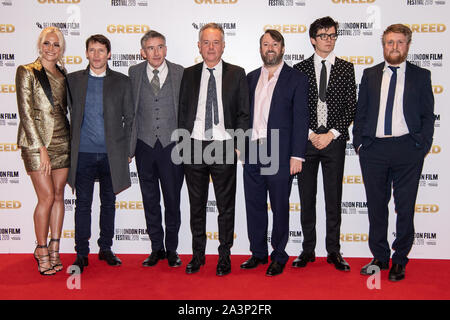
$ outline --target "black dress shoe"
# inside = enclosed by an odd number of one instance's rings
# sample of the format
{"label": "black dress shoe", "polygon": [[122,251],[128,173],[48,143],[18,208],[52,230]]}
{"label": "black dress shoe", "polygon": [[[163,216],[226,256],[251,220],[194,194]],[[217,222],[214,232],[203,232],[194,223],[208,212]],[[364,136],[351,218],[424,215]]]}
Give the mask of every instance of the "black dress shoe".
{"label": "black dress shoe", "polygon": [[188,264],[186,267],[186,272],[187,274],[191,274],[195,273],[199,271],[201,266],[205,264],[205,260],[203,256],[203,258],[200,258],[194,257]]}
{"label": "black dress shoe", "polygon": [[219,259],[216,270],[216,275],[219,276],[224,276],[230,273],[231,271],[231,261],[229,256],[225,256],[227,257],[219,257]]}
{"label": "black dress shoe", "polygon": [[111,266],[120,266],[122,263],[120,259],[110,250],[103,250],[99,252],[99,260],[104,260]]}
{"label": "black dress shoe", "polygon": [[276,261],[272,261],[267,270],[266,273],[267,276],[274,276],[278,275],[282,273],[285,266],[285,264],[282,264]]}
{"label": "black dress shoe", "polygon": [[256,268],[259,264],[267,264],[268,262],[268,257],[266,257],[262,259],[260,259],[252,255],[249,259],[240,265],[240,268],[243,269],[252,269]]}
{"label": "black dress shoe", "polygon": [[297,268],[301,268],[306,267],[307,263],[310,262],[314,262],[315,260],[315,253],[313,252],[311,253],[305,252],[304,251],[293,261],[292,266]]}
{"label": "black dress shoe", "polygon": [[389,274],[388,279],[391,281],[399,281],[404,279],[405,277],[405,267],[399,264],[396,264],[394,262],[389,272]]}
{"label": "black dress shoe", "polygon": [[[83,271],[85,269],[83,268],[88,266],[88,258],[87,256],[77,255],[75,262],[71,265],[76,266],[79,268],[79,271],[80,275]],[[76,271],[76,270],[72,270],[72,274],[77,272]]]}
{"label": "black dress shoe", "polygon": [[389,269],[389,262],[382,262],[379,260],[375,258],[370,262],[370,263],[362,267],[361,271],[360,272],[361,275],[365,275],[369,276],[374,274],[380,271],[381,270],[385,270]]}
{"label": "black dress shoe", "polygon": [[152,252],[147,259],[144,260],[142,264],[144,267],[148,267],[155,266],[158,262],[159,260],[163,260],[166,256],[164,249],[163,249],[156,251],[152,251]]}
{"label": "black dress shoe", "polygon": [[168,265],[171,267],[178,267],[182,265],[182,262],[178,255],[176,251],[167,251],[167,253]]}
{"label": "black dress shoe", "polygon": [[343,259],[340,253],[333,252],[327,255],[327,262],[334,265],[337,270],[344,271],[350,271],[350,267],[348,263]]}

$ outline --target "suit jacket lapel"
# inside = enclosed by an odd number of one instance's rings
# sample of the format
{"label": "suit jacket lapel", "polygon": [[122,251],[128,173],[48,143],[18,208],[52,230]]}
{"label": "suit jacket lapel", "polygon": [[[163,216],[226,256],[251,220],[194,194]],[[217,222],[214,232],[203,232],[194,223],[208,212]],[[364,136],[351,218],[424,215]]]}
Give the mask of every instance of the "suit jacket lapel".
{"label": "suit jacket lapel", "polygon": [[138,83],[136,91],[135,108],[135,113],[137,113],[137,109],[139,104],[140,93],[141,85],[142,87],[143,77],[144,76],[147,66],[147,61],[145,61],[138,67],[136,77]]}
{"label": "suit jacket lapel", "polygon": [[374,98],[373,102],[375,106],[379,109],[380,100],[381,88],[382,83],[383,71],[384,63],[381,63],[375,70],[375,81],[374,86],[373,86],[375,91],[374,94]]}
{"label": "suit jacket lapel", "polygon": [[37,67],[32,69],[35,76],[38,80],[52,106],[53,107],[55,106],[54,105],[51,88],[50,83],[47,76],[44,68],[40,62],[41,61],[37,61]]}
{"label": "suit jacket lapel", "polygon": [[84,112],[88,86],[88,79],[90,70],[88,65],[87,69],[83,72],[80,87],[76,86],[80,89],[79,96],[82,98],[78,101],[81,103],[80,108],[79,108],[81,112],[80,116],[81,116],[80,126],[81,128],[81,123],[84,116]]}
{"label": "suit jacket lapel", "polygon": [[225,113],[229,112],[228,111],[228,106],[227,99],[228,95],[225,93],[230,92],[228,89],[230,84],[227,80],[228,65],[226,62],[222,61],[222,103],[223,107],[224,117],[225,119]]}
{"label": "suit jacket lapel", "polygon": [[178,101],[176,92],[177,84],[176,86],[177,80],[175,77],[176,76],[172,68],[173,68],[170,62],[166,60],[166,64],[168,69],[168,79],[170,79],[170,82],[172,90],[172,95],[174,103],[174,108],[176,123],[178,123],[178,105],[179,101]]}
{"label": "suit jacket lapel", "polygon": [[337,57],[336,57],[334,65],[331,65],[330,74],[330,75],[329,79],[327,83],[327,87],[326,92],[328,97],[328,92],[332,92],[332,90],[334,90],[333,84],[335,83],[335,79],[340,75],[340,63]]}
{"label": "suit jacket lapel", "polygon": [[278,95],[280,91],[289,86],[288,82],[290,69],[289,68],[286,63],[283,62],[283,66],[273,92],[268,118],[268,130],[270,127],[270,120],[274,111],[275,107],[275,103],[277,100]]}
{"label": "suit jacket lapel", "polygon": [[253,77],[250,78],[249,88],[250,100],[250,118],[251,120],[250,125],[252,129],[253,127],[254,115],[255,93],[258,81],[261,74],[261,68],[259,68],[257,72],[254,73]]}
{"label": "suit jacket lapel", "polygon": [[413,83],[412,79],[414,79],[414,78],[411,73],[413,71],[410,66],[409,62],[406,62],[405,77],[404,89],[403,96],[403,112],[406,119],[407,112],[406,108],[409,104],[408,102],[408,98],[410,95],[411,90],[413,90]]}
{"label": "suit jacket lapel", "polygon": [[315,107],[317,106],[318,96],[317,82],[315,69],[314,62],[314,53],[309,59],[308,57],[307,64],[308,68],[307,75],[311,77],[310,83],[311,85],[312,95],[314,99],[313,104],[314,108]]}
{"label": "suit jacket lapel", "polygon": [[194,67],[194,71],[193,78],[194,76],[193,87],[193,96],[194,98],[192,102],[193,104],[193,108],[192,112],[193,114],[194,120],[197,113],[198,104],[200,89],[201,76],[202,74],[203,63],[199,63]]}

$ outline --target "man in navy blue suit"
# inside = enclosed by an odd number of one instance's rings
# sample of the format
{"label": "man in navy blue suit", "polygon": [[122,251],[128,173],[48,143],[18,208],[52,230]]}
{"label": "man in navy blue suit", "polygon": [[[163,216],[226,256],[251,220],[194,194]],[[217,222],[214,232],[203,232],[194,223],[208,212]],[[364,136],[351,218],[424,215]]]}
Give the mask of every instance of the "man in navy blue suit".
{"label": "man in navy blue suit", "polygon": [[394,252],[392,256],[392,266],[389,273],[389,281],[399,281],[405,278],[405,267],[408,261],[407,257],[412,247],[414,238],[414,225],[413,221],[419,181],[425,157],[431,148],[434,129],[434,100],[432,91],[430,71],[416,66],[406,61],[411,41],[412,30],[401,24],[390,25],[384,32],[382,39],[384,57],[385,61],[364,71],[360,86],[359,97],[353,131],[353,144],[358,153],[367,197],[369,222],[369,246],[373,256],[372,261],[361,269],[361,274],[369,275],[378,269],[389,269],[390,249],[387,238],[389,207],[392,188],[395,201],[395,210],[397,214],[396,229],[396,238],[392,245]]}
{"label": "man in navy blue suit", "polygon": [[289,258],[285,250],[288,241],[289,227],[289,193],[291,177],[302,170],[302,162],[304,158],[308,133],[309,117],[307,106],[308,86],[308,80],[305,74],[286,65],[282,60],[284,52],[284,38],[277,30],[267,30],[260,39],[260,53],[264,64],[262,68],[258,68],[247,75],[250,95],[250,120],[251,136],[245,157],[244,172],[244,187],[247,217],[248,233],[252,255],[248,260],[241,265],[241,269],[251,269],[268,262],[268,247],[267,240],[268,218],[267,192],[269,196],[273,215],[273,226],[271,236],[271,244],[273,248],[271,255],[271,263],[265,275],[274,276],[281,274]]}

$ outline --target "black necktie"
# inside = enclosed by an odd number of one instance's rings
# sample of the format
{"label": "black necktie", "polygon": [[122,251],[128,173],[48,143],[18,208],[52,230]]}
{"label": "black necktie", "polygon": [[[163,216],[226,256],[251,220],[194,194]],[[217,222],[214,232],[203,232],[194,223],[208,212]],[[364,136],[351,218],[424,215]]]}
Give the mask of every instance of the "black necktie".
{"label": "black necktie", "polygon": [[[205,122],[205,133],[212,129],[212,125],[213,107],[214,109],[214,123],[216,126],[219,122],[218,115],[218,111],[217,94],[215,78],[213,72],[214,69],[207,68],[210,73],[210,77],[208,82],[207,93],[206,107]],[[207,135],[208,138],[212,138],[212,130]]]}
{"label": "black necktie", "polygon": [[327,78],[327,73],[325,63],[326,60],[322,60],[322,66],[320,76],[319,93],[319,97],[322,102],[325,102],[326,98],[326,94]]}
{"label": "black necktie", "polygon": [[388,66],[392,71],[392,73],[390,81],[388,94],[386,106],[385,117],[385,124],[384,131],[385,135],[392,135],[392,122],[393,106],[394,102],[396,85],[397,81],[397,70],[399,67]]}

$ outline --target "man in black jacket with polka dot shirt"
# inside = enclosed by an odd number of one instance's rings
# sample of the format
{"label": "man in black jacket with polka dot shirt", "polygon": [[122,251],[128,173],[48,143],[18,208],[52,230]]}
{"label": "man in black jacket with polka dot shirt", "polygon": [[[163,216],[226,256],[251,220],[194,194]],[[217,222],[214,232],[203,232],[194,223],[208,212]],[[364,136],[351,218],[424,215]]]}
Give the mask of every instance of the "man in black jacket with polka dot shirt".
{"label": "man in black jacket with polka dot shirt", "polygon": [[348,128],[354,119],[356,108],[356,89],[354,68],[352,64],[336,57],[333,51],[338,35],[338,23],[330,17],[323,17],[313,22],[309,30],[310,40],[315,52],[311,57],[295,65],[294,68],[306,73],[309,79],[308,105],[310,113],[310,128],[305,160],[302,172],[298,174],[298,183],[301,207],[301,224],[304,237],[302,253],[293,261],[293,267],[305,267],[307,263],[315,261],[316,231],[316,210],[317,176],[320,163],[322,167],[326,217],[326,249],[328,253],[327,262],[334,265],[336,269],[343,271],[349,271],[350,267],[340,254],[340,234],[341,214],[342,182],[344,169],[346,142],[349,138]]}

